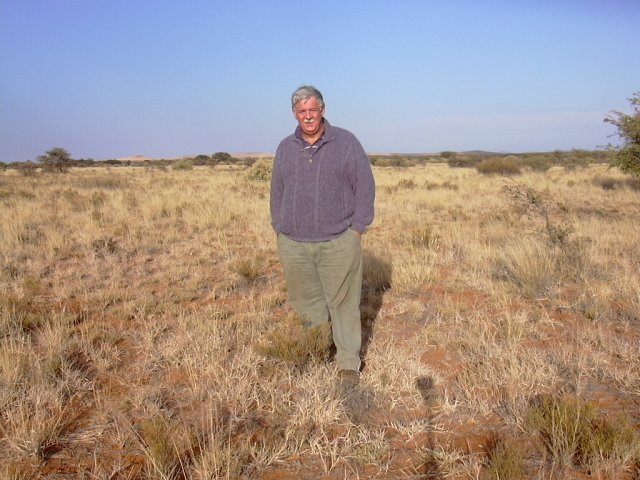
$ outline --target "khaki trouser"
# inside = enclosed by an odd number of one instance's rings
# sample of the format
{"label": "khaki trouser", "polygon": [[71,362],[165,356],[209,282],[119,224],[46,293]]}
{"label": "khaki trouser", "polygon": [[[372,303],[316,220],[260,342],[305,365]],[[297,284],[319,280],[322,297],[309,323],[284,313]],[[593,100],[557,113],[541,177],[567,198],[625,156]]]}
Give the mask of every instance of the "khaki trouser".
{"label": "khaki trouser", "polygon": [[361,339],[360,307],[362,280],[362,256],[360,236],[354,231],[349,229],[340,236],[330,241],[309,243],[291,240],[283,234],[278,234],[278,254],[284,270],[290,301],[293,308],[303,320],[305,327],[309,328],[319,326],[331,320],[333,339],[336,349],[336,361],[339,369],[359,371]]}

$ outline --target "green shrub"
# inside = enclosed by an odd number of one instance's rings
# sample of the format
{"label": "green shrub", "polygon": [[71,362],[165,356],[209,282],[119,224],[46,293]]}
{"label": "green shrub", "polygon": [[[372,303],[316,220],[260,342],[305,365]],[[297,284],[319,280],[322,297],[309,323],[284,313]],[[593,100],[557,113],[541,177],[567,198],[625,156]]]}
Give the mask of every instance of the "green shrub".
{"label": "green shrub", "polygon": [[249,170],[247,176],[248,179],[254,181],[267,182],[271,180],[272,173],[273,169],[273,162],[265,160],[261,160],[254,163]]}
{"label": "green shrub", "polygon": [[627,114],[618,111],[614,111],[603,120],[617,128],[617,136],[622,140],[622,145],[617,147],[609,146],[610,149],[616,152],[615,156],[612,163],[622,171],[636,177],[640,177],[640,92],[636,92],[629,100],[633,109],[633,114]]}
{"label": "green shrub", "polygon": [[640,177],[640,145],[630,145],[619,151],[616,157],[615,164],[622,171],[636,177]]}

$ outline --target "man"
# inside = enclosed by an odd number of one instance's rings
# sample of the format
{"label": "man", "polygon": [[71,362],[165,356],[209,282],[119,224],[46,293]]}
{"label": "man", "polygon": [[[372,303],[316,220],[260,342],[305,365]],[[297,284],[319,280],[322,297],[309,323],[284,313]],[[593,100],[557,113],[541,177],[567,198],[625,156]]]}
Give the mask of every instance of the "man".
{"label": "man", "polygon": [[273,229],[277,232],[278,253],[284,272],[291,304],[307,328],[319,327],[330,320],[340,378],[343,385],[357,385],[359,377],[361,337],[360,306],[362,279],[361,236],[374,219],[375,184],[369,160],[362,146],[352,133],[333,126],[324,118],[325,106],[322,94],[314,87],[302,86],[293,93],[291,101],[294,116],[298,123],[294,133],[283,140],[277,148],[272,176],[270,205]]}

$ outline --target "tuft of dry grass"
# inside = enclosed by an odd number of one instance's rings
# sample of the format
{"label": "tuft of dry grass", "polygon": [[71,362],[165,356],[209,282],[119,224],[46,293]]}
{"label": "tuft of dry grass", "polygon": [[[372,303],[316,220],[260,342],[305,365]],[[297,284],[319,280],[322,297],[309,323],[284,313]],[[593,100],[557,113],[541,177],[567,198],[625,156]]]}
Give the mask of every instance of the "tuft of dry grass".
{"label": "tuft of dry grass", "polygon": [[534,239],[526,239],[505,247],[505,249],[496,257],[496,277],[502,279],[515,286],[517,292],[528,298],[535,298],[551,294],[555,285],[559,280],[558,276],[556,255],[544,244]]}
{"label": "tuft of dry grass", "polygon": [[540,436],[543,445],[553,462],[558,464],[562,469],[575,465],[586,468],[590,471],[607,470],[617,476],[631,469],[640,458],[640,435],[626,423],[619,420],[612,422],[600,417],[594,405],[569,396],[542,396],[535,399],[530,409],[526,424]]}
{"label": "tuft of dry grass", "polygon": [[301,370],[311,362],[325,362],[330,358],[332,339],[331,324],[328,322],[321,326],[307,329],[303,328],[302,323],[296,315],[290,315],[289,320],[267,336],[268,343],[259,346],[257,351],[264,356],[281,360]]}
{"label": "tuft of dry grass", "polygon": [[488,462],[487,472],[490,478],[497,480],[505,479],[516,480],[520,480],[525,478],[525,453],[522,446],[512,441],[510,442],[496,435],[489,440],[487,460]]}

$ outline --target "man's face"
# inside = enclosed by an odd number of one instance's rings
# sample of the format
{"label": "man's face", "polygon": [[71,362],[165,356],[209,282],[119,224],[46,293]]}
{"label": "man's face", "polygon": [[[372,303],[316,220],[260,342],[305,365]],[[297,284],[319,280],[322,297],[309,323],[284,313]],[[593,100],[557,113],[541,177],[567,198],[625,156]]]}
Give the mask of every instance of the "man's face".
{"label": "man's face", "polygon": [[303,132],[307,136],[315,136],[321,129],[324,110],[316,97],[311,97],[297,103],[294,110],[294,114]]}

